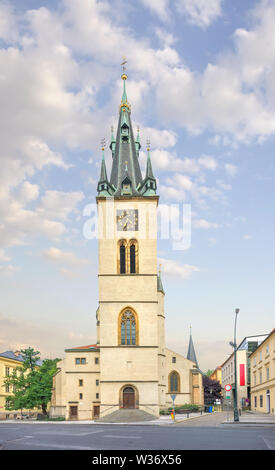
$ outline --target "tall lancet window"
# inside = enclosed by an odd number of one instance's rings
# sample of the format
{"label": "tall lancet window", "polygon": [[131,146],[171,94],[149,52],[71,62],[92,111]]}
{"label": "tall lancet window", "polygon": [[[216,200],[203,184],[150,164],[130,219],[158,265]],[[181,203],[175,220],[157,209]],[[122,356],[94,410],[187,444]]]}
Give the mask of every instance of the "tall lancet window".
{"label": "tall lancet window", "polygon": [[138,267],[138,241],[134,239],[133,239],[128,242],[129,263],[129,270],[130,274],[134,274],[139,272]]}
{"label": "tall lancet window", "polygon": [[120,267],[119,271],[121,274],[125,274],[126,272],[126,247],[124,242],[121,242],[119,250],[120,255],[120,259],[119,262],[120,264],[119,269]]}
{"label": "tall lancet window", "polygon": [[136,247],[134,243],[133,242],[130,246],[130,273],[136,273]]}
{"label": "tall lancet window", "polygon": [[136,345],[137,343],[137,321],[136,316],[134,312],[128,309],[124,311],[123,311],[119,319],[119,344],[122,345]]}
{"label": "tall lancet window", "polygon": [[178,372],[174,371],[172,371],[169,375],[169,392],[180,392],[180,378]]}

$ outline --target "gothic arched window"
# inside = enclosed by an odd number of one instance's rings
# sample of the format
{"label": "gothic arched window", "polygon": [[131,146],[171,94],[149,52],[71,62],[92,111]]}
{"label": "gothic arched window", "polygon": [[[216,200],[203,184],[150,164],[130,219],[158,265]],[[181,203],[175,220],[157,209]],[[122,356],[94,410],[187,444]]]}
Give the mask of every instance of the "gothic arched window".
{"label": "gothic arched window", "polygon": [[136,273],[136,247],[134,243],[133,242],[130,246],[130,273]]}
{"label": "gothic arched window", "polygon": [[174,371],[172,371],[169,375],[169,392],[173,392],[177,393],[180,392],[180,378],[178,372]]}
{"label": "gothic arched window", "polygon": [[121,243],[120,241],[119,252],[119,273],[121,274],[125,274],[126,272],[126,244],[123,240]]}
{"label": "gothic arched window", "polygon": [[119,344],[122,345],[136,345],[137,343],[137,317],[135,313],[131,310],[129,309],[124,309],[126,310],[122,311],[119,317]]}

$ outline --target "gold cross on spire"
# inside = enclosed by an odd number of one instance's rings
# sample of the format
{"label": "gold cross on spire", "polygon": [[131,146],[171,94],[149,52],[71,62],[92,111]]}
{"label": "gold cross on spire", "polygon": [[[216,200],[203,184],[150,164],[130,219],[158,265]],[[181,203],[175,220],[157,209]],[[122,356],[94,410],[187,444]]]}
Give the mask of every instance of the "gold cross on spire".
{"label": "gold cross on spire", "polygon": [[102,138],[101,141],[101,145],[103,151],[105,148],[106,142],[105,138]]}
{"label": "gold cross on spire", "polygon": [[125,66],[128,61],[127,61],[126,57],[123,57],[122,64],[121,62],[123,72],[127,71],[126,70],[126,67]]}
{"label": "gold cross on spire", "polygon": [[121,64],[122,66],[122,74],[121,78],[124,80],[128,79],[127,78],[126,69],[126,63],[128,62],[126,58],[124,56]]}

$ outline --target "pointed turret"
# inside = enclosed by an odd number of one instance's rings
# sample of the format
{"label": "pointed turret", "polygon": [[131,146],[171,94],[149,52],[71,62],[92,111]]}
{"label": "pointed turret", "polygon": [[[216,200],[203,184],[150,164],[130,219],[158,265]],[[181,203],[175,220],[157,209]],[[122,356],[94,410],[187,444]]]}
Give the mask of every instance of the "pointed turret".
{"label": "pointed turret", "polygon": [[101,165],[100,178],[98,182],[97,191],[98,191],[98,195],[103,196],[111,196],[113,193],[113,191],[110,184],[108,180],[106,167],[104,155],[104,143],[102,146],[102,158]]}
{"label": "pointed turret", "polygon": [[114,136],[114,130],[112,125],[111,130],[111,140],[110,145],[109,147],[112,153],[112,159],[114,156],[115,150],[115,146],[116,142]]}
{"label": "pointed turret", "polygon": [[197,368],[199,368],[197,360],[194,346],[192,338],[191,329],[191,325],[190,327],[190,332],[189,345],[188,349],[187,358],[188,359],[196,364]]}
{"label": "pointed turret", "polygon": [[153,174],[152,166],[151,162],[150,153],[150,144],[148,140],[147,145],[147,157],[146,174],[144,179],[139,189],[143,196],[155,195],[156,193],[156,189],[157,185],[156,184],[156,180]]}
{"label": "pointed turret", "polygon": [[157,291],[159,292],[163,292],[161,293],[165,294],[161,278],[161,272],[159,268],[159,272],[157,278]]}
{"label": "pointed turret", "polygon": [[137,136],[135,144],[136,144],[136,151],[138,158],[139,156],[139,151],[141,147],[140,141],[139,128],[138,126],[137,131]]}

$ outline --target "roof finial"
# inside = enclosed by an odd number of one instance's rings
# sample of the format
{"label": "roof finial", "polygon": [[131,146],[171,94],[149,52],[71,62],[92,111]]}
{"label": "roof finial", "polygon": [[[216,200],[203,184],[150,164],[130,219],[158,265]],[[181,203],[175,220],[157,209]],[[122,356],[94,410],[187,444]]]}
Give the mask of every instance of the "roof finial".
{"label": "roof finial", "polygon": [[128,78],[126,72],[126,66],[125,66],[127,62],[126,56],[125,58],[124,56],[121,64],[122,66],[122,74],[121,78],[124,80],[126,80]]}
{"label": "roof finial", "polygon": [[106,139],[104,138],[102,138],[101,141],[101,146],[103,153],[105,148],[106,143]]}
{"label": "roof finial", "polygon": [[148,138],[146,142],[147,146],[147,150],[149,153],[150,149],[150,139]]}

